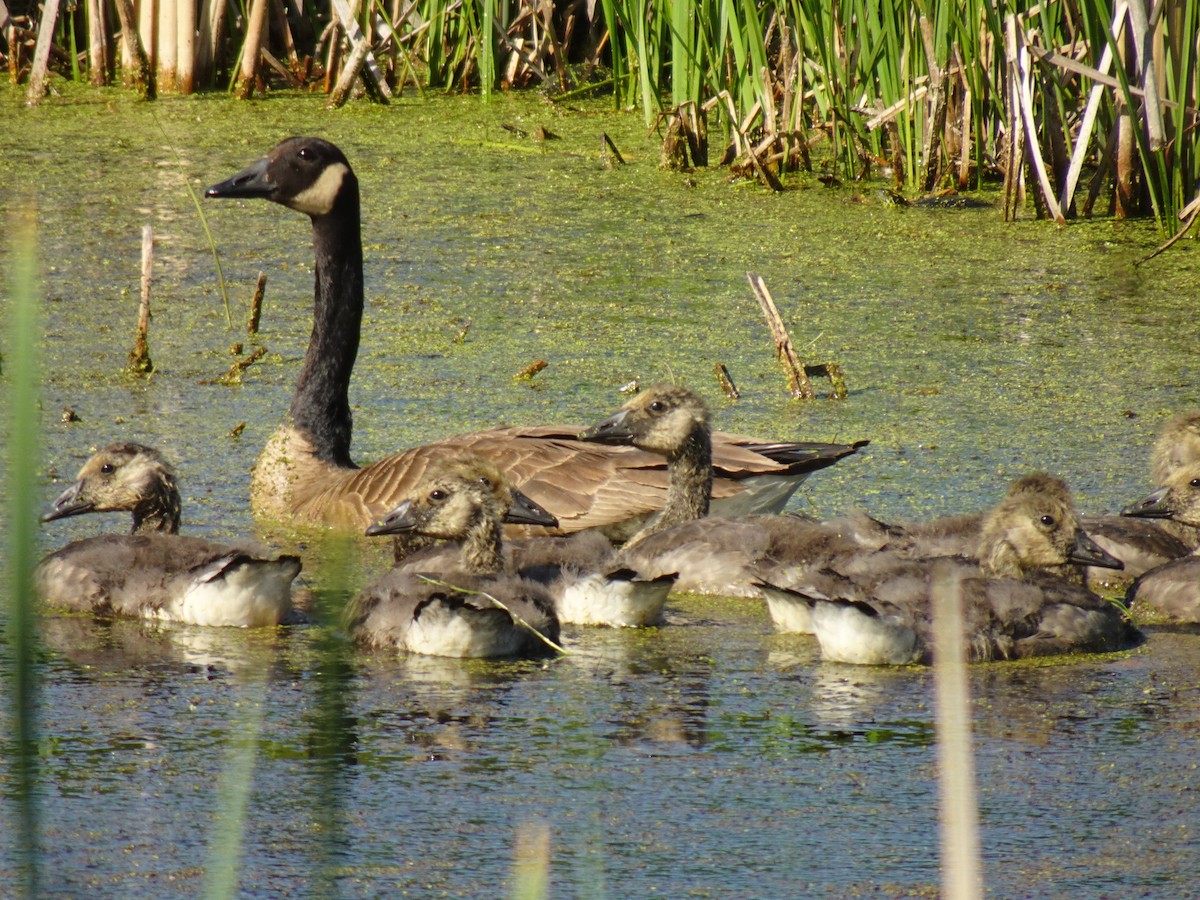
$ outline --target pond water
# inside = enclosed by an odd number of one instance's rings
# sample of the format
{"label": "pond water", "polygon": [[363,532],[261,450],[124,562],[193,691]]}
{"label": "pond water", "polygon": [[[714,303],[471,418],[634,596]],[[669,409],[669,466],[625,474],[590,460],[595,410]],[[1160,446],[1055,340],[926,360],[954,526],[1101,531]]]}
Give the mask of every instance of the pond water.
{"label": "pond water", "polygon": [[[985,508],[1020,474],[1046,468],[1069,480],[1085,512],[1113,511],[1148,491],[1148,447],[1167,416],[1200,403],[1195,296],[1200,257],[1191,239],[1141,268],[1132,264],[1161,240],[1149,222],[1003,223],[996,209],[940,211],[885,206],[870,188],[830,189],[807,177],[779,197],[715,171],[659,172],[657,142],[636,117],[593,102],[562,109],[534,97],[403,99],[387,107],[323,112],[315,96],[278,96],[244,107],[214,96],[138,105],[117,93],[68,92],[34,110],[0,93],[0,216],[35,208],[46,305],[42,417],[45,500],[60,492],[92,448],[122,438],[157,445],[180,467],[189,532],[220,539],[261,529],[248,512],[247,470],[286,407],[311,324],[311,250],[305,217],[264,203],[202,203],[230,286],[235,328],[228,330],[208,241],[191,198],[292,133],[319,133],[345,148],[363,183],[368,307],[352,397],[360,461],[439,435],[502,423],[592,422],[621,403],[624,383],[676,379],[707,395],[719,427],[775,439],[872,440],[871,448],[808,481],[792,508],[822,516],[861,507],[883,518],[923,517]],[[257,632],[173,628],[55,616],[41,620],[39,786],[43,888],[51,896],[198,896],[221,865],[237,864],[241,895],[496,896],[513,891],[516,849],[547,837],[550,896],[936,896],[939,876],[932,681],[926,669],[871,670],[821,663],[811,638],[775,635],[760,604],[678,596],[664,628],[635,631],[567,629],[568,656],[547,664],[469,663],[350,652],[321,627]],[[1136,651],[1036,665],[996,664],[971,669],[986,886],[991,896],[1195,896],[1200,852],[1200,633],[1158,625]],[[764,276],[804,357],[841,364],[851,392],[845,402],[792,402],[744,275]],[[382,551],[272,530],[266,537],[305,556],[305,583],[330,607],[387,565]],[[136,317],[141,227],[156,229],[153,378],[123,375]],[[203,383],[227,370],[258,271],[268,274],[262,341],[269,351],[237,387]],[[0,895],[17,889],[14,805],[1,806]],[[125,522],[84,516],[41,529],[43,549]],[[715,362],[729,366],[743,398],[724,400],[711,373]],[[601,133],[610,135],[629,163],[612,170],[601,165]],[[550,365],[530,383],[511,377],[537,358]],[[541,124],[560,139],[542,143],[520,136]]]}

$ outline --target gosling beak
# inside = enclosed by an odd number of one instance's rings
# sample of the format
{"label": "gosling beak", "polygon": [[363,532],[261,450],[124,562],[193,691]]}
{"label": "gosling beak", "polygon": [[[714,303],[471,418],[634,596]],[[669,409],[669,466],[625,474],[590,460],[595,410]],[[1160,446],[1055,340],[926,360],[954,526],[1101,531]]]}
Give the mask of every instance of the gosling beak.
{"label": "gosling beak", "polygon": [[405,500],[379,520],[368,527],[365,532],[365,536],[377,536],[401,533],[415,528],[417,523],[412,513],[412,500]]}
{"label": "gosling beak", "polygon": [[512,492],[513,505],[503,519],[504,523],[520,525],[536,525],[554,528],[558,526],[558,519],[522,492],[515,489]]}
{"label": "gosling beak", "polygon": [[270,178],[268,173],[269,159],[264,157],[229,178],[208,188],[204,195],[209,198],[262,198],[271,199],[277,186]]}
{"label": "gosling beak", "polygon": [[1172,518],[1173,512],[1168,502],[1169,489],[1164,487],[1153,492],[1141,500],[1123,510],[1121,514],[1125,516],[1155,518]]}
{"label": "gosling beak", "polygon": [[1080,530],[1076,532],[1074,545],[1068,555],[1068,560],[1074,563],[1102,568],[1118,569],[1124,569],[1124,563],[1107,552],[1096,543],[1084,531]]}
{"label": "gosling beak", "polygon": [[621,410],[586,430],[579,435],[580,440],[609,444],[627,444],[632,442],[634,436],[629,424],[629,411]]}
{"label": "gosling beak", "polygon": [[94,502],[80,497],[83,486],[82,481],[76,481],[53,501],[50,508],[42,517],[42,521],[46,522],[90,512],[94,509]]}

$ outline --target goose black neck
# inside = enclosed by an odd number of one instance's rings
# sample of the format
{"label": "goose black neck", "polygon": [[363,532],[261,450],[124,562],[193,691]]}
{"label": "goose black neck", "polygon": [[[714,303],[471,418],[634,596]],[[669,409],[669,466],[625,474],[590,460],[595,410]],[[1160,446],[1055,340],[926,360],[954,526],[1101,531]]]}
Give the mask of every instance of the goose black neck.
{"label": "goose black neck", "polygon": [[181,516],[181,505],[179,493],[172,481],[160,481],[154,485],[150,492],[139,501],[132,511],[132,534],[148,534],[155,533],[178,534]]}
{"label": "goose black neck", "polygon": [[348,390],[359,344],[363,306],[363,263],[357,182],[349,175],[331,213],[313,217],[313,237],[315,256],[314,318],[312,336],[290,409],[292,424],[308,436],[319,459],[341,467],[354,467],[350,454],[352,427]]}

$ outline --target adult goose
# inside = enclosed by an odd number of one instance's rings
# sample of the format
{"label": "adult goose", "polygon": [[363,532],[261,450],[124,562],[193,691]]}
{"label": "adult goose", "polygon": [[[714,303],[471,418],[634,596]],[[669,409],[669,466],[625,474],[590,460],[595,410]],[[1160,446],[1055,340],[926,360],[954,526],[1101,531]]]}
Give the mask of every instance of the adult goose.
{"label": "adult goose", "polygon": [[108,534],[72,542],[43,559],[34,573],[35,591],[49,605],[76,610],[205,625],[248,626],[274,625],[296,620],[291,601],[291,584],[302,568],[298,556],[260,557],[255,550],[179,535],[180,499],[174,470],[155,449],[134,443],[116,443],[101,449],[84,464],[75,482],[55,500],[44,518],[45,522],[91,512],[130,511],[133,522],[132,534]]}
{"label": "adult goose", "polygon": [[[1189,555],[1171,561],[1145,573],[1131,585],[1126,595],[1127,603],[1153,609],[1176,622],[1200,622],[1200,555]],[[1173,521],[1187,528],[1200,528],[1200,461],[1182,464],[1168,472],[1164,485],[1125,510],[1125,515]]]}
{"label": "adult goose", "polygon": [[[806,564],[832,553],[859,549],[857,544],[807,518],[785,515],[752,515],[723,518],[708,504],[712,482],[709,455],[712,444],[709,410],[701,398],[690,389],[661,383],[648,388],[628,401],[622,408],[581,435],[586,440],[632,445],[667,459],[669,482],[666,504],[622,548],[619,560],[648,576],[677,571],[676,590],[727,596],[763,597],[763,567]],[[846,448],[847,453],[855,452],[861,443]]]}
{"label": "adult goose", "polygon": [[[675,573],[660,573],[648,578],[618,561],[612,544],[599,532],[592,530],[565,536],[542,536],[505,541],[502,557],[502,569],[543,585],[549,591],[559,623],[636,627],[660,624],[667,597],[675,580]],[[464,454],[439,463],[435,470],[442,478],[479,484],[491,494],[491,502],[504,522],[515,524],[553,524],[514,500],[521,497],[494,465],[478,455]],[[442,542],[410,552],[416,540],[433,544],[436,538],[417,534],[412,528],[394,528],[395,519],[408,519],[409,503],[405,503],[366,530],[368,535],[395,534],[396,542],[405,541],[405,553],[397,550],[395,566],[411,573],[454,568],[458,560],[459,546]]]}
{"label": "adult goose", "polygon": [[[606,447],[577,441],[578,428],[511,427],[453,437],[396,454],[359,469],[351,458],[351,418],[348,389],[359,342],[363,308],[363,261],[358,180],[344,154],[333,144],[314,137],[285,139],[259,161],[205,191],[209,198],[264,198],[306,214],[311,218],[315,256],[314,326],[287,419],[269,440],[255,467],[251,484],[251,502],[258,515],[304,523],[332,525],[361,531],[408,496],[432,462],[453,452],[472,451],[493,460],[518,487],[557,518],[561,534],[597,527],[614,539],[624,539],[665,502],[668,478],[661,458],[630,447]],[[854,448],[807,443],[772,443],[735,435],[714,434],[713,506],[724,514],[780,510],[808,474],[851,452]]]}
{"label": "adult goose", "polygon": [[790,591],[791,602],[808,607],[823,659],[865,665],[892,665],[932,661],[932,591],[935,581],[955,580],[962,591],[966,644],[971,662],[1081,652],[1113,651],[1128,645],[1138,635],[1116,607],[1080,585],[1052,573],[1067,564],[1120,567],[1120,562],[1093,543],[1083,530],[1069,490],[1061,479],[1039,472],[1016,481],[1002,501],[985,517],[977,561],[960,557],[914,560],[887,551],[861,552],[839,557],[793,581]]}
{"label": "adult goose", "polygon": [[550,595],[541,584],[505,572],[502,538],[503,496],[492,485],[503,477],[491,466],[484,478],[456,460],[430,468],[410,497],[367,530],[372,535],[412,533],[457,544],[451,560],[431,548],[409,556],[356,597],[346,609],[347,632],[358,644],[428,655],[467,658],[547,655],[559,639],[559,625]]}

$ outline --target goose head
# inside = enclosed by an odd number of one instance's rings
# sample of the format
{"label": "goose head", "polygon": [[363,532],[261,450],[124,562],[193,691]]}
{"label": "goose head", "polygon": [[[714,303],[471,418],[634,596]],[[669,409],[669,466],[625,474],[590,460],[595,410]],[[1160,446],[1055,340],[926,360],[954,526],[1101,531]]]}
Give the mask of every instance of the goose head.
{"label": "goose head", "polygon": [[635,396],[612,415],[582,433],[580,439],[609,444],[629,444],[644,450],[672,457],[698,435],[708,436],[710,426],[708,408],[700,397],[688,389],[666,384],[651,386]]}
{"label": "goose head", "polygon": [[979,554],[982,566],[989,575],[1021,578],[1034,570],[1075,564],[1117,569],[1123,568],[1123,564],[1101,548],[1084,532],[1071,493],[1063,480],[1045,473],[1036,473],[1022,478],[1013,484],[1005,498],[986,517],[981,535]]}
{"label": "goose head", "polygon": [[340,149],[330,142],[314,137],[291,137],[279,143],[263,157],[231,177],[206,189],[205,196],[211,198],[263,198],[315,217],[328,216],[352,201],[357,216],[358,183],[347,159]]}
{"label": "goose head", "polygon": [[1168,518],[1189,526],[1200,526],[1200,461],[1180,466],[1171,473],[1161,487],[1141,500],[1122,511],[1122,515],[1151,518]]}
{"label": "goose head", "polygon": [[180,501],[174,468],[155,449],[136,443],[115,443],[105,447],[89,458],[80,470],[74,483],[55,499],[43,518],[44,522],[92,512],[129,511],[133,514],[133,532],[158,531],[177,532],[180,518]]}

